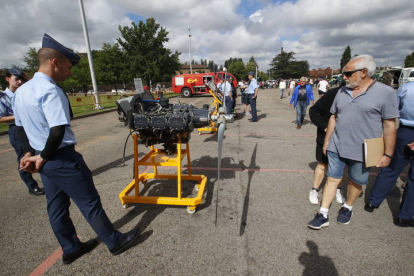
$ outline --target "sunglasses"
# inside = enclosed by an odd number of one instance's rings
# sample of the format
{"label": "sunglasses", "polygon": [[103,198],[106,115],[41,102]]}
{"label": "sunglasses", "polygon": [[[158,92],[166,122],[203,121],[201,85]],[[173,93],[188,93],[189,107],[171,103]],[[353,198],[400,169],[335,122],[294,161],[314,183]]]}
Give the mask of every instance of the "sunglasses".
{"label": "sunglasses", "polygon": [[346,75],[344,76],[349,77],[351,76],[356,72],[361,71],[366,69],[368,68],[361,68],[363,69],[359,69],[350,71],[346,71],[342,72],[342,75]]}

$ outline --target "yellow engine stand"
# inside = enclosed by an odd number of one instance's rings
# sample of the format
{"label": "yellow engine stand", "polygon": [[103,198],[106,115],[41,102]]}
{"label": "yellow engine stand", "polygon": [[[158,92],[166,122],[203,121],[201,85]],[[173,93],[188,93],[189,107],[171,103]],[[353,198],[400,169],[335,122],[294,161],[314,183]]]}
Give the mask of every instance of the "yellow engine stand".
{"label": "yellow engine stand", "polygon": [[[196,206],[201,203],[207,181],[207,177],[203,175],[193,175],[191,165],[189,144],[186,142],[186,148],[182,150],[182,144],[177,142],[177,153],[172,156],[168,156],[160,149],[155,149],[152,145],[150,152],[139,160],[138,159],[138,137],[135,133],[133,136],[134,150],[134,180],[118,195],[124,208],[128,207],[130,203],[158,204],[167,205],[178,205],[187,206],[187,211],[192,214],[196,211]],[[148,179],[177,179],[177,197],[168,197],[146,196],[140,195],[140,189],[139,184],[141,183],[145,186]],[[182,180],[190,180],[197,181],[196,188],[198,191],[197,196],[193,198],[182,198],[181,188]],[[177,174],[159,174],[157,167],[160,166],[172,166],[177,167]],[[139,173],[138,169],[140,165],[143,166],[153,166],[154,173]],[[182,174],[182,160],[187,154],[188,174]],[[135,191],[135,195],[129,195],[133,190]]]}
{"label": "yellow engine stand", "polygon": [[[198,130],[198,134],[200,134],[203,132],[216,132],[218,131],[217,124],[211,121],[209,122],[209,126],[196,129]],[[213,101],[212,105],[215,109],[215,111],[210,115],[214,115],[218,114],[218,110],[220,105],[222,105],[222,102],[213,91],[209,89],[209,93],[214,97],[214,101]]]}

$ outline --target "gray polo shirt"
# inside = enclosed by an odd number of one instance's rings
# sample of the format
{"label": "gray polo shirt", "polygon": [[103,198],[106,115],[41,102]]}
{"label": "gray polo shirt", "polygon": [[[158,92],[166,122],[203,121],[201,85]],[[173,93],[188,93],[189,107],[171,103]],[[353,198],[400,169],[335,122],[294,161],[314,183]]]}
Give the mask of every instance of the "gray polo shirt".
{"label": "gray polo shirt", "polygon": [[387,119],[398,118],[399,114],[396,91],[389,86],[376,82],[368,90],[353,98],[351,90],[343,86],[337,94],[331,108],[331,113],[337,115],[336,127],[331,137],[327,150],[338,153],[340,157],[363,162],[363,139],[380,138],[383,132],[382,124],[382,120]]}

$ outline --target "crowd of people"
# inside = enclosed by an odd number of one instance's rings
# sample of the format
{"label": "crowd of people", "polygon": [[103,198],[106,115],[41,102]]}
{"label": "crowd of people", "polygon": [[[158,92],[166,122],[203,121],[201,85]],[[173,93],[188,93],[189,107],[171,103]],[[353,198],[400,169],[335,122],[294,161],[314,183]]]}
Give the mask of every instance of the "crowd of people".
{"label": "crowd of people", "polygon": [[[360,55],[351,59],[345,66],[342,73],[344,82],[341,86],[330,89],[329,83],[322,79],[314,81],[303,77],[298,81],[281,79],[278,84],[281,100],[287,90],[291,106],[296,109],[296,128],[300,129],[303,124],[308,106],[312,105],[309,112],[311,120],[317,128],[316,151],[317,164],[309,197],[310,204],[320,204],[320,209],[308,224],[309,228],[318,230],[329,225],[329,210],[334,199],[341,204],[336,221],[341,224],[349,224],[353,215],[354,205],[369,180],[370,168],[364,165],[363,139],[383,137],[385,151],[375,166],[382,169],[377,176],[364,208],[367,212],[372,212],[379,207],[390,192],[404,168],[411,163],[398,215],[394,221],[395,225],[403,227],[414,227],[414,163],[412,158],[414,154],[414,83],[405,84],[395,93],[394,89],[371,78],[377,66],[370,55]],[[31,80],[18,68],[11,68],[6,77],[9,87],[0,96],[0,122],[8,124],[10,141],[16,152],[20,176],[31,194],[39,196],[46,193],[47,209],[52,229],[63,251],[63,264],[70,264],[84,254],[89,252],[99,243],[94,239],[84,243],[79,240],[69,214],[70,199],[76,204],[87,221],[112,254],[117,255],[128,249],[139,235],[138,227],[124,234],[116,230],[104,211],[90,171],[80,154],[75,149],[76,139],[71,127],[69,102],[57,83],[71,77],[71,70],[80,60],[79,56],[45,33],[38,55],[39,69]],[[251,115],[250,122],[258,122],[256,103],[260,87],[252,72],[248,72],[248,79],[240,84],[244,115]],[[225,100],[226,114],[234,113],[237,95],[232,79],[222,78],[218,86]],[[40,188],[31,175],[36,172],[40,174],[44,188]],[[342,191],[342,180],[346,171],[348,178],[347,191]],[[320,202],[319,194],[325,174],[327,178]],[[315,102],[313,91],[314,84],[318,88],[319,99]],[[400,121],[398,131],[395,124],[398,117]],[[157,84],[157,90],[161,91],[161,86]],[[38,106],[31,103],[43,103]]]}

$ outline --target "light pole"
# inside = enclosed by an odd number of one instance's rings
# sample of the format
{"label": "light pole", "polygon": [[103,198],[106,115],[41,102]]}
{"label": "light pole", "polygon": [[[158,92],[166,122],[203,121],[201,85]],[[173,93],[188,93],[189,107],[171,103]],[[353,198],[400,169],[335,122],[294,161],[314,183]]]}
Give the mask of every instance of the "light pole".
{"label": "light pole", "polygon": [[190,64],[190,74],[192,74],[192,63],[191,48],[191,28],[189,23],[187,29],[188,29],[189,41],[189,48]]}
{"label": "light pole", "polygon": [[392,49],[392,46],[390,46],[388,50],[388,67],[391,68],[390,63],[390,57]]}
{"label": "light pole", "polygon": [[[83,4],[83,0],[79,0],[79,4],[80,8],[82,23],[84,34],[84,36],[87,48],[87,52],[90,70],[93,87],[94,92],[93,93],[95,97],[95,109],[99,110],[103,108],[100,105],[97,86],[94,70],[93,62],[92,57],[89,39],[87,27],[84,10]],[[87,92],[86,90],[85,93]]]}

